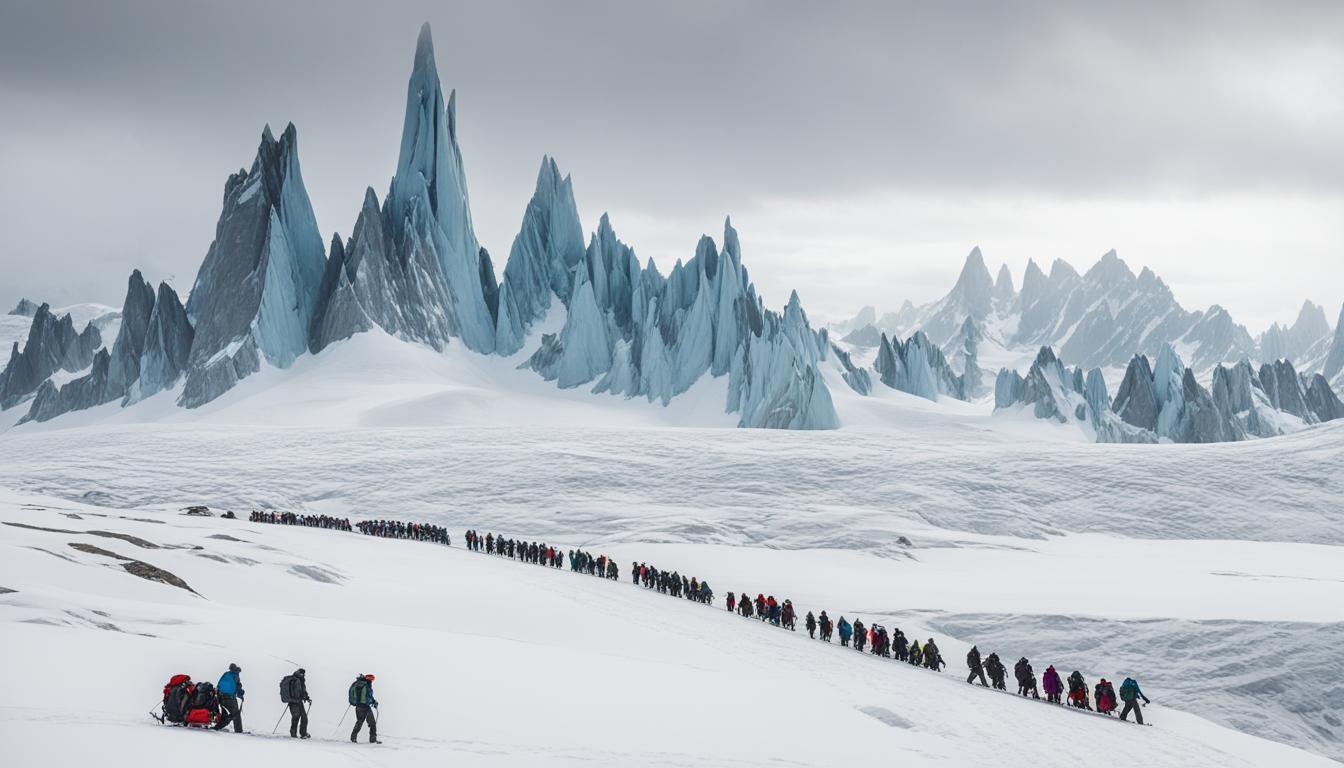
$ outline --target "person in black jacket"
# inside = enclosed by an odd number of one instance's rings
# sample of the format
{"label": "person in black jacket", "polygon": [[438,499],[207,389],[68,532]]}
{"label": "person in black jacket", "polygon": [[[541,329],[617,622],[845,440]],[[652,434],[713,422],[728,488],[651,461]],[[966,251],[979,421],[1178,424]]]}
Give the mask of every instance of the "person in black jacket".
{"label": "person in black jacket", "polygon": [[976,646],[973,646],[967,656],[967,663],[970,673],[967,679],[967,683],[973,683],[977,676],[981,685],[988,688],[983,667],[981,655]]}
{"label": "person in black jacket", "polygon": [[312,702],[306,690],[306,671],[301,668],[284,678],[281,685],[282,701],[287,704],[291,715],[290,734],[291,738],[307,739],[311,737],[308,732],[308,714],[303,704]]}

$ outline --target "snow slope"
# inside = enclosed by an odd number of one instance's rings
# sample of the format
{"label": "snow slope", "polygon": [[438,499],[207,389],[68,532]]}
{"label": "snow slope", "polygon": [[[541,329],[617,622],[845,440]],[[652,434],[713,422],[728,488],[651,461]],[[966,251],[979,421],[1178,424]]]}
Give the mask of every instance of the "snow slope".
{"label": "snow slope", "polygon": [[[596,765],[843,765],[881,757],[899,764],[1074,766],[1087,753],[1119,762],[1182,766],[1329,765],[1324,759],[1157,705],[1147,711],[1158,727],[1140,728],[969,687],[953,672],[941,675],[861,655],[641,588],[422,543],[373,539],[352,534],[195,518],[153,509],[118,510],[6,492],[0,499],[0,586],[13,591],[0,596],[0,628],[6,649],[25,662],[7,668],[8,689],[21,692],[0,709],[0,734],[17,765],[79,766],[117,754],[138,766],[175,765],[188,753],[193,764],[380,765],[531,765],[579,762]],[[304,665],[313,697],[312,743],[159,727],[146,716],[165,678],[180,671],[211,680],[230,662],[240,663],[249,695],[243,714],[250,730],[265,733],[281,711],[274,682]],[[381,746],[350,745],[337,731],[349,679],[373,671],[382,708]],[[185,580],[199,595],[125,573],[114,556],[70,546],[86,545],[165,568]],[[97,706],[72,705],[69,690],[97,691]],[[693,560],[696,550],[654,552]],[[95,530],[136,537],[131,541],[89,534]],[[953,663],[962,647],[949,642],[946,655]]]}

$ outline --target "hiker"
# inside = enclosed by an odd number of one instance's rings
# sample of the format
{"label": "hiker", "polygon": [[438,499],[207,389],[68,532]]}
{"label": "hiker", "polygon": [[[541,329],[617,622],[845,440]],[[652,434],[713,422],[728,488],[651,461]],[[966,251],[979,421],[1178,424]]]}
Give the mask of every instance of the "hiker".
{"label": "hiker", "polygon": [[831,642],[833,627],[833,622],[828,616],[825,610],[822,610],[818,619],[821,635],[821,639],[827,643]]}
{"label": "hiker", "polygon": [[853,624],[853,648],[861,653],[864,649],[864,645],[868,637],[864,625],[861,620],[856,619]]}
{"label": "hiker", "polygon": [[982,687],[988,687],[980,653],[974,645],[967,655],[966,660],[970,673],[966,681],[969,684],[973,684],[975,679],[978,677]]}
{"label": "hiker", "polygon": [[996,652],[992,652],[985,660],[985,668],[988,673],[994,689],[999,690],[1006,691],[1005,679],[1006,677],[1006,668],[1002,663]]}
{"label": "hiker", "polygon": [[781,612],[781,617],[783,626],[791,631],[796,631],[796,616],[794,608],[790,600],[785,599]]}
{"label": "hiker", "polygon": [[726,608],[728,612],[732,613],[735,609],[735,596],[733,592],[728,592],[726,598]]}
{"label": "hiker", "polygon": [[1070,705],[1076,708],[1091,710],[1091,706],[1088,700],[1088,689],[1084,679],[1078,670],[1074,670],[1068,678],[1068,701]]}
{"label": "hiker", "polygon": [[226,671],[220,678],[216,687],[219,698],[219,705],[222,713],[218,722],[215,726],[215,730],[223,730],[230,722],[233,724],[235,733],[243,733],[243,727],[239,702],[244,699],[244,691],[240,679],[241,668],[236,663],[231,663]]}
{"label": "hiker", "polygon": [[1136,680],[1128,676],[1122,683],[1119,693],[1120,699],[1126,703],[1120,715],[1120,720],[1126,720],[1130,711],[1134,711],[1136,722],[1140,725],[1144,724],[1142,713],[1137,701],[1142,697],[1144,704],[1150,704],[1150,700],[1142,693]]}
{"label": "hiker", "polygon": [[1097,712],[1109,716],[1116,708],[1116,698],[1114,690],[1111,683],[1104,678],[1101,678],[1094,691]]}
{"label": "hiker", "polygon": [[809,635],[809,639],[815,639],[815,633],[817,626],[817,620],[810,610],[805,617],[805,627]]}
{"label": "hiker", "polygon": [[767,604],[769,611],[769,620],[772,625],[776,626],[780,626],[781,620],[781,606],[772,595],[767,598]]}
{"label": "hiker", "polygon": [[924,647],[923,651],[925,666],[930,669],[937,672],[941,672],[941,668],[945,665],[941,657],[939,650],[936,645],[933,638],[929,638]]}
{"label": "hiker", "polygon": [[913,639],[910,643],[908,655],[908,662],[914,666],[922,666],[923,660],[923,653],[921,648],[917,639]]}
{"label": "hiker", "polygon": [[741,616],[747,618],[751,618],[753,613],[753,605],[752,601],[744,591],[742,598],[739,601],[738,606]]}
{"label": "hiker", "polygon": [[1038,692],[1034,671],[1026,658],[1022,657],[1016,664],[1014,669],[1015,677],[1018,683],[1018,694],[1026,697],[1029,693],[1033,699],[1040,699]]}
{"label": "hiker", "polygon": [[299,668],[293,673],[284,677],[280,682],[280,694],[282,702],[286,704],[291,715],[290,732],[291,738],[297,738],[306,739],[310,738],[308,731],[308,714],[303,704],[311,702],[306,687],[306,673],[303,668]]}
{"label": "hiker", "polygon": [[356,713],[356,721],[350,737],[351,743],[357,743],[357,737],[363,725],[367,720],[369,727],[369,743],[378,743],[375,711],[379,704],[374,696],[372,684],[376,677],[372,674],[365,674],[356,677],[349,689],[348,694],[349,703],[355,707]]}
{"label": "hiker", "polygon": [[1062,704],[1063,682],[1053,666],[1049,665],[1042,678],[1043,687],[1046,694],[1047,702],[1057,704]]}
{"label": "hiker", "polygon": [[847,647],[853,631],[852,627],[843,616],[841,616],[838,623],[838,628],[842,646]]}
{"label": "hiker", "polygon": [[909,650],[907,638],[898,627],[894,631],[892,640],[895,659],[903,662],[908,661]]}

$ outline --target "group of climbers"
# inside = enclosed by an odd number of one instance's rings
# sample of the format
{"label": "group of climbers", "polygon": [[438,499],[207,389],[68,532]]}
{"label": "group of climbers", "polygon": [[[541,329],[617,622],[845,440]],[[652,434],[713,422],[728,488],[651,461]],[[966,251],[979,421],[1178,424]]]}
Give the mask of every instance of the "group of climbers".
{"label": "group of climbers", "polygon": [[[231,724],[235,733],[243,733],[242,710],[245,694],[241,679],[242,668],[232,662],[214,686],[207,681],[195,682],[187,675],[174,675],[164,687],[160,713],[154,715],[161,723],[222,730]],[[308,740],[308,706],[313,702],[307,690],[305,669],[301,668],[281,679],[279,685],[281,702],[286,706],[290,715],[290,737]],[[356,711],[356,721],[350,736],[351,743],[356,743],[366,721],[369,729],[369,743],[378,743],[376,710],[379,705],[373,693],[374,674],[359,674],[349,688],[347,696],[349,705]]]}
{"label": "group of climbers", "polygon": [[300,515],[289,512],[264,512],[255,510],[250,514],[249,522],[301,526],[346,531],[352,531],[352,526],[348,518],[338,518],[326,515]]}
{"label": "group of climbers", "polygon": [[[1072,707],[1092,711],[1087,684],[1081,672],[1074,669],[1065,682],[1053,665],[1049,665],[1042,677],[1042,685],[1048,703],[1064,705],[1067,685],[1067,704]],[[987,673],[994,689],[1007,691],[1004,681],[1006,669],[995,652],[982,660],[978,647],[973,646],[965,658],[969,671],[967,684],[978,680],[981,686],[992,687],[986,681]],[[1136,680],[1130,676],[1122,683],[1119,698],[1126,703],[1119,719],[1127,720],[1129,712],[1133,711],[1137,723],[1144,724],[1142,712],[1138,704],[1140,698],[1146,705],[1150,701],[1141,691]],[[1040,700],[1034,669],[1028,659],[1023,657],[1015,664],[1014,674],[1018,684],[1017,695]],[[1102,677],[1094,689],[1096,712],[1110,716],[1117,707],[1117,696],[1111,682]]]}
{"label": "group of climbers", "polygon": [[[921,645],[918,640],[908,640],[900,628],[889,630],[878,623],[866,628],[860,619],[851,623],[842,616],[834,623],[824,610],[815,616],[809,610],[803,622],[810,638],[830,643],[837,629],[841,645],[880,656],[941,672],[947,666],[933,637]],[[561,569],[567,558],[571,570],[614,580],[620,578],[615,561],[604,555],[595,556],[581,550],[565,551],[545,544],[509,539],[489,533],[482,537],[473,528],[465,534],[468,549]],[[715,595],[705,581],[638,562],[631,563],[631,582],[661,593],[709,604]],[[779,603],[773,595],[728,592],[725,599],[727,611],[796,631],[796,611],[790,599]],[[397,538],[418,538],[451,543],[445,530],[436,526],[384,521],[357,522],[356,526],[362,533]],[[982,658],[977,646],[967,653],[968,682],[1006,692],[1006,669],[996,652]],[[253,512],[251,521],[350,529],[350,522],[328,517]],[[1132,677],[1124,679],[1118,698],[1125,703],[1120,719],[1124,720],[1132,710],[1138,723],[1144,724],[1138,700],[1149,703]],[[1028,659],[1021,657],[1014,667],[1018,695],[1040,700],[1035,673]],[[1071,707],[1092,711],[1087,684],[1077,669],[1067,679],[1067,702]],[[1041,678],[1048,703],[1064,705],[1066,684],[1052,665]],[[1102,678],[1093,691],[1097,712],[1110,715],[1117,709],[1117,695],[1111,683]],[[226,715],[220,721],[239,723],[238,715]]]}
{"label": "group of climbers", "polygon": [[425,541],[451,546],[451,539],[447,530],[443,527],[431,524],[417,523],[408,523],[392,520],[374,520],[372,521],[361,521],[356,524],[356,528],[363,534],[385,538],[405,539]]}
{"label": "group of climbers", "polygon": [[707,604],[712,603],[714,594],[707,581],[703,581],[696,577],[688,577],[680,574],[676,571],[661,570],[645,563],[632,562],[631,567],[632,582],[654,591],[674,597],[683,597],[689,600]]}

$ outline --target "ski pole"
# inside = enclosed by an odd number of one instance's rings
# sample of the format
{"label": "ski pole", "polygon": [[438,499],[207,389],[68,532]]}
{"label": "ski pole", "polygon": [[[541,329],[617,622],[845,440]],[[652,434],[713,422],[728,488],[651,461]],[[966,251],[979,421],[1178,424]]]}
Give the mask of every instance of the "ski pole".
{"label": "ski pole", "polygon": [[339,732],[345,718],[347,716],[352,705],[348,705],[347,708],[340,719],[336,728],[333,732],[331,738],[335,738]]}
{"label": "ski pole", "polygon": [[273,728],[272,734],[274,735],[278,731],[278,727],[285,714],[287,709],[281,712]]}

